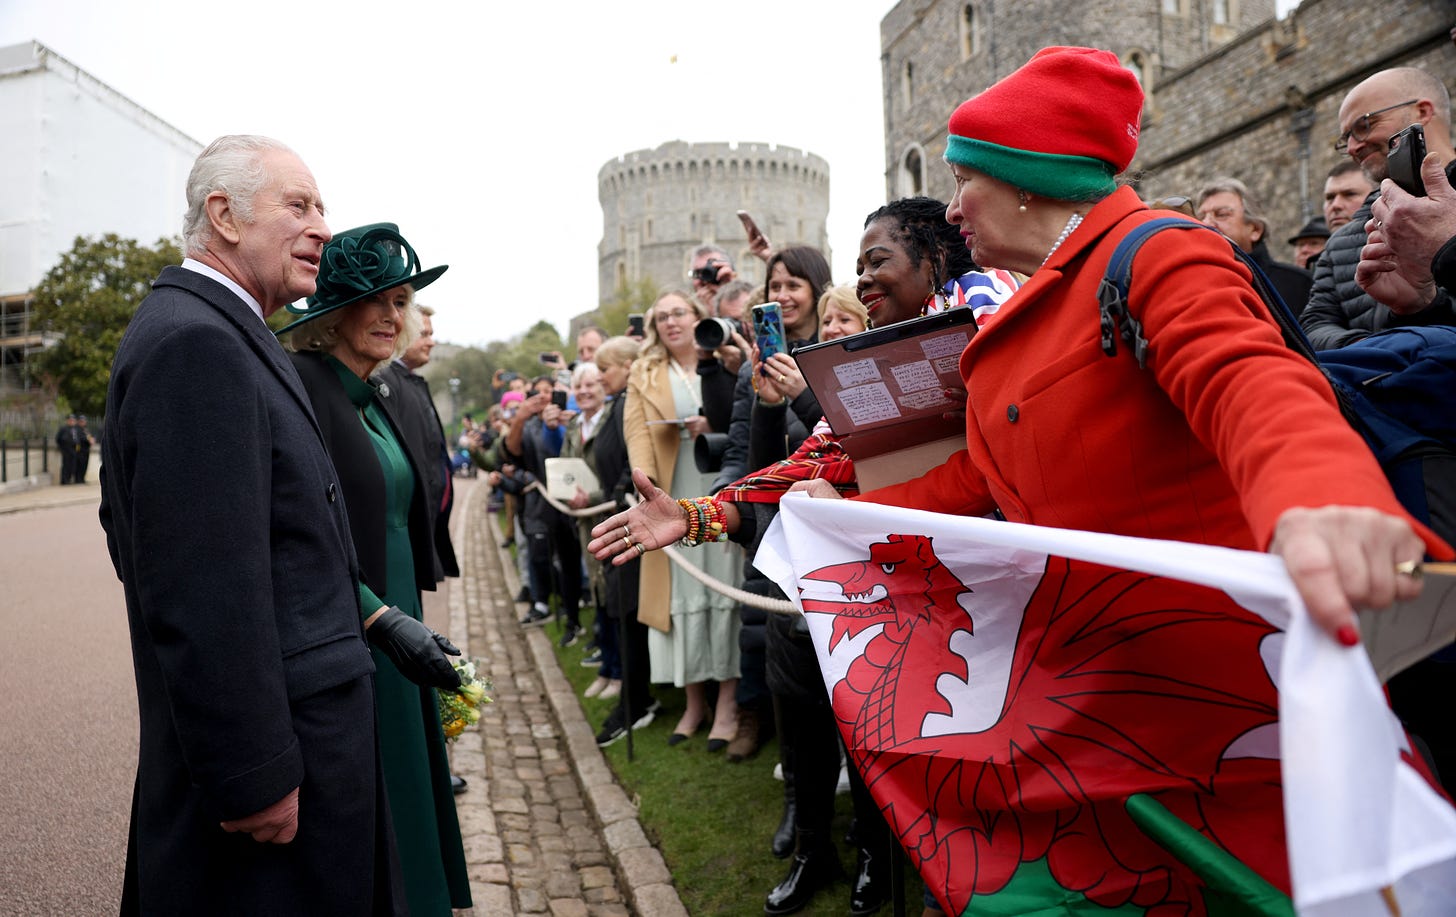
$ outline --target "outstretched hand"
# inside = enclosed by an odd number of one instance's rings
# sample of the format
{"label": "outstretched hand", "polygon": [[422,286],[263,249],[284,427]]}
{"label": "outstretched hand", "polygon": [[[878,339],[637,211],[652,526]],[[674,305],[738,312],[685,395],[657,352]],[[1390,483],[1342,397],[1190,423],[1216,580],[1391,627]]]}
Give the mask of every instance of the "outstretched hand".
{"label": "outstretched hand", "polygon": [[592,529],[593,540],[587,544],[587,550],[601,562],[611,561],[618,566],[638,558],[647,551],[656,550],[680,540],[688,531],[687,517],[682,508],[669,494],[654,485],[643,471],[634,468],[632,474],[633,483],[642,499],[636,506],[610,517]]}

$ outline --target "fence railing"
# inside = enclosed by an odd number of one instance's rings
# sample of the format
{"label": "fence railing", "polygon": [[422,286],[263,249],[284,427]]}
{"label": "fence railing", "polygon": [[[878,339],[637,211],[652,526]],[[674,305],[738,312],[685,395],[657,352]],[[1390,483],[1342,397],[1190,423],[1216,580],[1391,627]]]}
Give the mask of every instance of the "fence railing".
{"label": "fence railing", "polygon": [[59,459],[56,445],[44,436],[34,438],[0,439],[0,484],[36,475],[49,475],[53,464],[58,464]]}

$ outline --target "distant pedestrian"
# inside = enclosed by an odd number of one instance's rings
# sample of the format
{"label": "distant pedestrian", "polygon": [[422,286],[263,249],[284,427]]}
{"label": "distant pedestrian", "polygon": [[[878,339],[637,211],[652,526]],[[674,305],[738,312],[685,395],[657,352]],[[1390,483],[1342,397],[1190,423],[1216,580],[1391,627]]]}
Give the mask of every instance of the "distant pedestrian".
{"label": "distant pedestrian", "polygon": [[75,482],[79,447],[78,419],[75,413],[67,415],[64,425],[57,432],[55,440],[61,460],[60,485],[69,485]]}
{"label": "distant pedestrian", "polygon": [[76,429],[76,455],[74,483],[79,484],[85,483],[91,449],[96,441],[87,428],[87,419],[85,415],[76,415],[77,424]]}

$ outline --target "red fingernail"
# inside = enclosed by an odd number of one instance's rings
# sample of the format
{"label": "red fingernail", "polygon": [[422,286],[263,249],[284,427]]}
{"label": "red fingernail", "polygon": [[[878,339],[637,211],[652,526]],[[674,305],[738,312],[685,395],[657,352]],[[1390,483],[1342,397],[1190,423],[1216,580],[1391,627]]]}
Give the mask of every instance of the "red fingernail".
{"label": "red fingernail", "polygon": [[1354,647],[1360,643],[1360,637],[1357,629],[1352,625],[1346,625],[1339,628],[1336,633],[1337,640],[1345,647]]}

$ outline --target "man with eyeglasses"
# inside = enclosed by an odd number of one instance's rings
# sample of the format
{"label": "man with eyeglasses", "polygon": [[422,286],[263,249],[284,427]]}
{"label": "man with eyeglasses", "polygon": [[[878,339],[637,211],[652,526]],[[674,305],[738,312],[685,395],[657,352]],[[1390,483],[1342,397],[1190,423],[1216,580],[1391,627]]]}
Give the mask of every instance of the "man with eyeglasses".
{"label": "man with eyeglasses", "polygon": [[[1361,248],[1367,243],[1366,225],[1376,193],[1372,193],[1347,224],[1335,231],[1314,267],[1314,284],[1310,299],[1299,319],[1317,350],[1342,347],[1376,332],[1401,325],[1456,324],[1451,298],[1441,291],[1426,303],[1410,299],[1389,304],[1376,301],[1355,281]],[[1455,155],[1450,138],[1450,97],[1441,80],[1418,68],[1394,68],[1377,73],[1352,88],[1341,104],[1337,149],[1359,164],[1366,177],[1377,186],[1388,177],[1387,154],[1390,138],[1411,124],[1423,124],[1428,150],[1436,154],[1451,175]]]}
{"label": "man with eyeglasses", "polygon": [[1283,301],[1294,309],[1301,309],[1310,296],[1312,281],[1309,272],[1292,264],[1274,261],[1266,243],[1268,223],[1260,213],[1259,205],[1243,182],[1230,177],[1219,177],[1205,185],[1198,195],[1197,216],[1204,223],[1220,230],[1258,263]]}

